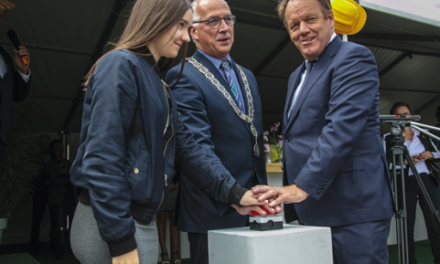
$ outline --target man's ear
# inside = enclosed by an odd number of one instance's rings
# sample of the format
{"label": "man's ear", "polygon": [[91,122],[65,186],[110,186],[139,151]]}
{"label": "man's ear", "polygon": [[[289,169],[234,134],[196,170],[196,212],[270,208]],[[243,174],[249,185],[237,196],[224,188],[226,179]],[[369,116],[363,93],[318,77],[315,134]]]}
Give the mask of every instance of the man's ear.
{"label": "man's ear", "polygon": [[198,36],[198,32],[197,27],[191,26],[189,30],[189,33],[193,39],[193,40],[197,41],[199,40]]}
{"label": "man's ear", "polygon": [[334,15],[332,11],[328,11],[328,15],[327,19],[330,19],[330,23],[332,28],[334,28],[335,24],[335,20]]}

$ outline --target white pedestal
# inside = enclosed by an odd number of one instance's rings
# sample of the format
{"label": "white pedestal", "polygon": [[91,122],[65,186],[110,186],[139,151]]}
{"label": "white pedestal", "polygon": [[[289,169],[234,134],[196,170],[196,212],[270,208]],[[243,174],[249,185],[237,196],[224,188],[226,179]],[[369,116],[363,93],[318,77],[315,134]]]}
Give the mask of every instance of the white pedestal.
{"label": "white pedestal", "polygon": [[248,227],[214,230],[208,232],[209,256],[209,264],[258,264],[281,263],[308,263],[333,264],[332,253],[331,232],[330,228],[324,227],[315,227],[284,224],[284,229],[269,231],[253,231]]}

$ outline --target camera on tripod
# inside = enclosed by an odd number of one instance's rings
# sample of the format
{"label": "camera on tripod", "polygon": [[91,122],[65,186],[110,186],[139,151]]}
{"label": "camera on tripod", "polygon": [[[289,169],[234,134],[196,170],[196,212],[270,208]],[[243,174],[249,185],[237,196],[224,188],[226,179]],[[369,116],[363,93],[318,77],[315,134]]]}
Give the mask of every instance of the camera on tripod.
{"label": "camera on tripod", "polygon": [[408,245],[407,218],[405,187],[405,169],[410,169],[412,172],[418,187],[421,192],[421,197],[426,201],[434,221],[440,231],[440,214],[434,206],[429,196],[417,170],[412,160],[409,152],[405,145],[405,138],[403,134],[405,127],[410,127],[430,137],[440,140],[440,138],[434,135],[428,131],[420,128],[421,127],[439,131],[439,128],[415,122],[421,119],[420,116],[390,115],[379,115],[380,121],[391,125],[390,129],[391,139],[387,140],[387,136],[383,136],[385,144],[391,143],[391,155],[387,157],[392,161],[391,168],[391,178],[395,207],[395,215],[396,223],[399,259],[400,264],[409,264]]}
{"label": "camera on tripod", "polygon": [[422,118],[418,115],[413,116],[397,115],[379,115],[379,120],[384,123],[389,124],[391,125],[390,132],[393,136],[401,136],[406,126],[410,126],[412,121],[418,121]]}
{"label": "camera on tripod", "polygon": [[[396,115],[380,115],[379,120],[384,123],[389,124],[391,125],[390,129],[390,133],[393,137],[391,141],[392,146],[403,146],[405,140],[402,134],[407,126],[411,126],[411,122],[418,121],[422,118],[418,115],[414,116]],[[400,165],[400,160],[396,160],[396,165]]]}

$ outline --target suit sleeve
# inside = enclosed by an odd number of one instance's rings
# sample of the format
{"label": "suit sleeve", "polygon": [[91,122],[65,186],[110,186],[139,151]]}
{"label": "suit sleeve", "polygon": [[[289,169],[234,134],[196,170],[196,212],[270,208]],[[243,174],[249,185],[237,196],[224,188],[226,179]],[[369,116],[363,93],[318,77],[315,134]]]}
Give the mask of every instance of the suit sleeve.
{"label": "suit sleeve", "polygon": [[295,182],[299,186],[315,199],[318,200],[323,196],[317,194],[316,190],[320,189],[325,180],[330,185],[332,180],[338,175],[342,165],[347,160],[367,123],[372,111],[376,111],[374,103],[378,94],[379,85],[379,81],[375,59],[369,50],[361,46],[356,46],[348,50],[342,51],[344,55],[339,57],[340,63],[329,73],[331,78],[330,87],[330,96],[328,104],[328,109],[325,115],[327,123],[323,128],[321,134],[318,139],[318,144],[313,150],[306,164],[300,172]]}
{"label": "suit sleeve", "polygon": [[[173,94],[176,100],[180,117],[183,127],[182,131],[187,131],[192,133],[194,142],[202,147],[209,159],[210,166],[227,173],[229,176],[227,180],[229,182],[234,182],[234,186],[226,186],[231,190],[228,191],[229,197],[227,201],[223,199],[215,199],[217,200],[229,204],[233,203],[238,205],[241,198],[245,191],[235,180],[229,173],[220,160],[214,152],[215,147],[211,139],[211,127],[206,108],[203,96],[196,83],[188,75],[184,73],[179,81],[173,90]],[[192,170],[187,169],[184,175],[190,178],[193,183],[195,184],[211,197],[217,186],[211,186],[215,189],[208,190],[200,186],[199,180],[193,175],[196,168]],[[166,77],[166,82],[172,84],[175,82],[175,78],[178,74],[179,68],[176,67],[169,71]],[[219,182],[226,180],[222,174],[219,179]],[[209,172],[212,173],[216,173],[213,175],[219,175],[217,172]]]}
{"label": "suit sleeve", "polygon": [[433,160],[434,158],[437,162],[440,158],[440,152],[438,147],[434,142],[435,138],[434,141],[430,136],[429,139],[434,151],[432,151],[433,156]]}
{"label": "suit sleeve", "polygon": [[23,79],[19,72],[15,69],[12,57],[0,46],[0,55],[3,59],[7,65],[7,67],[11,70],[13,77],[12,90],[13,92],[12,97],[13,101],[18,102],[20,102],[24,100],[27,96],[29,92],[31,80],[31,77],[26,83]]}
{"label": "suit sleeve", "polygon": [[239,187],[237,182],[223,166],[217,166],[213,160],[209,158],[204,150],[198,145],[194,141],[192,134],[187,128],[183,122],[178,118],[176,126],[176,167],[199,188],[205,192],[209,196],[220,202],[227,204],[234,204],[238,205],[246,189]]}
{"label": "suit sleeve", "polygon": [[26,83],[20,75],[18,71],[14,71],[13,96],[13,101],[18,102],[20,102],[24,100],[28,95],[30,89],[31,77],[27,83]]}
{"label": "suit sleeve", "polygon": [[132,250],[137,247],[134,238],[135,229],[134,222],[129,212],[131,200],[129,186],[126,180],[125,169],[125,157],[126,149],[125,140],[134,117],[137,99],[137,83],[135,75],[136,68],[125,53],[116,51],[104,56],[98,64],[94,73],[92,83],[88,87],[87,93],[91,93],[90,106],[90,124],[88,128],[83,159],[82,175],[87,179],[92,207],[102,239],[108,243],[111,253],[116,249],[122,250],[121,254]]}

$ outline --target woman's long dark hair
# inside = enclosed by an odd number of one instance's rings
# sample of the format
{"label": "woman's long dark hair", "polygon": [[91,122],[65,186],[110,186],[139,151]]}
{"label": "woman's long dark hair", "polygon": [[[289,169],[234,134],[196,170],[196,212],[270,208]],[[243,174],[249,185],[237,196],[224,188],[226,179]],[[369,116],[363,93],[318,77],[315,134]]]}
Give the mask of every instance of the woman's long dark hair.
{"label": "woman's long dark hair", "polygon": [[[138,50],[145,50],[148,44],[149,44],[157,39],[173,27],[177,22],[181,20],[186,12],[192,7],[188,0],[137,0],[133,7],[125,28],[121,36],[113,48],[101,57],[92,67],[86,76],[84,85],[86,87],[91,76],[92,76],[97,64],[103,56],[115,50],[125,49],[141,55],[152,56],[152,54],[140,54]],[[182,69],[185,57],[186,57],[187,43],[184,43],[181,48],[179,57],[182,58]]]}

